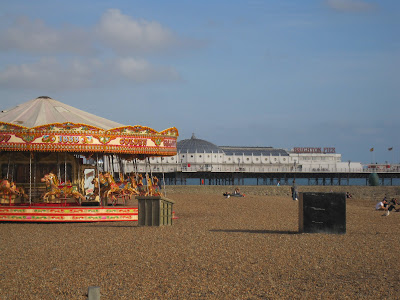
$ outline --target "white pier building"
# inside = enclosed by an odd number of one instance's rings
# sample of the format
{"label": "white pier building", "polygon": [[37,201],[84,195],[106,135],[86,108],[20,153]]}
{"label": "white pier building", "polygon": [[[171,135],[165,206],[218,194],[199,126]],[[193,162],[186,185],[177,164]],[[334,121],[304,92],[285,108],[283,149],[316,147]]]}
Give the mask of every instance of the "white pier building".
{"label": "white pier building", "polygon": [[[179,141],[177,145],[177,155],[163,158],[157,157],[150,158],[148,162],[143,161],[139,161],[136,167],[138,172],[144,172],[150,168],[154,172],[235,172],[252,173],[285,172],[362,172],[364,166],[359,162],[342,162],[340,153],[336,153],[335,148],[329,147],[296,147],[290,150],[270,147],[250,147],[228,146],[219,146],[204,140],[196,138],[194,133],[191,138]],[[127,163],[124,171],[129,172],[134,170],[132,164]]]}

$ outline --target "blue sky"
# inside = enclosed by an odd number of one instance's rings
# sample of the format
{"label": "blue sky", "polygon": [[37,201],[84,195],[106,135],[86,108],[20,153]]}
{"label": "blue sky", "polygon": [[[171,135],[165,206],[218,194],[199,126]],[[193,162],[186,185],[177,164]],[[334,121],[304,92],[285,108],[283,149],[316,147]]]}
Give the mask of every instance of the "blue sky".
{"label": "blue sky", "polygon": [[145,125],[159,131],[174,126],[178,128],[181,139],[190,138],[192,134],[219,145],[247,146],[270,146],[288,149],[295,147],[335,147],[343,161],[380,162],[400,162],[399,116],[400,104],[400,0],[339,0],[279,1],[275,0],[231,1],[31,1],[1,1],[0,7],[0,109],[6,109],[40,96],[45,95],[78,108],[127,125]]}

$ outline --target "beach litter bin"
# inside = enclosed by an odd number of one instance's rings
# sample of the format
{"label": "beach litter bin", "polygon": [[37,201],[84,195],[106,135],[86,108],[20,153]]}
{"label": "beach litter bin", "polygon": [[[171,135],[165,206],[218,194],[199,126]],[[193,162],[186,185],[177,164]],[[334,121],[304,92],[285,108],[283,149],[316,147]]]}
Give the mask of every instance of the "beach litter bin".
{"label": "beach litter bin", "polygon": [[138,201],[138,226],[153,226],[172,225],[173,213],[173,206],[174,202],[170,199],[160,196],[137,196],[136,198]]}
{"label": "beach litter bin", "polygon": [[299,232],[308,233],[325,233],[342,234],[346,233],[346,197],[345,193],[330,193],[302,192],[299,197]]}

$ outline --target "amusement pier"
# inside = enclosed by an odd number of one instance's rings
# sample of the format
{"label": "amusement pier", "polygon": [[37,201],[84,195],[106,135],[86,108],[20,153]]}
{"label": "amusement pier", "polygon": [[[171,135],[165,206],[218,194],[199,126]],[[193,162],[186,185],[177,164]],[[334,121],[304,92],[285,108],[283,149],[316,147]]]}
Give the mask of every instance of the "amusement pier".
{"label": "amusement pier", "polygon": [[145,161],[139,161],[135,164],[127,162],[111,162],[106,158],[99,163],[105,164],[117,174],[121,170],[128,173],[133,171],[144,172],[148,171],[165,180],[166,185],[279,185],[291,185],[296,178],[299,184],[310,185],[360,185],[398,185],[400,177],[400,164],[371,164],[365,165],[359,162],[343,161],[341,156],[334,147],[295,147],[291,150],[269,147],[218,146],[205,140],[197,138],[194,133],[191,138],[178,141],[177,146],[177,154],[169,157],[152,157]]}

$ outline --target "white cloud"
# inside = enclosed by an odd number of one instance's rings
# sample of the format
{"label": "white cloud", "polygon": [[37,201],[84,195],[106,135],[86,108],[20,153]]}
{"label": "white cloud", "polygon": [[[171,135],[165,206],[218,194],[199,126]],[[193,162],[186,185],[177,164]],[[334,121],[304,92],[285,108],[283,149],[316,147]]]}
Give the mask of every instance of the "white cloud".
{"label": "white cloud", "polygon": [[0,30],[0,50],[5,51],[13,51],[15,50],[29,53],[40,54],[53,54],[62,53],[85,54],[93,52],[93,48],[91,45],[91,39],[89,33],[81,29],[69,27],[65,27],[61,29],[54,29],[49,27],[41,20],[31,20],[25,17],[21,17],[14,22],[11,26]]}
{"label": "white cloud", "polygon": [[76,89],[97,86],[105,86],[121,82],[140,83],[148,83],[164,81],[174,81],[179,80],[179,75],[177,71],[171,67],[159,66],[153,65],[146,60],[129,58],[120,59],[120,58],[103,61],[95,59],[82,61],[77,59],[64,62],[59,61],[54,58],[43,58],[36,63],[7,66],[4,70],[0,70],[0,87],[7,88],[52,90]]}
{"label": "white cloud", "polygon": [[373,10],[376,8],[376,5],[367,2],[362,0],[326,0],[326,4],[331,8],[337,11],[344,12],[363,12]]}
{"label": "white cloud", "polygon": [[175,36],[169,29],[154,21],[136,20],[128,16],[123,14],[117,9],[109,9],[102,17],[99,24],[96,27],[96,32],[99,39],[113,49],[118,53],[127,54],[141,54],[162,51],[178,43],[178,40]]}
{"label": "white cloud", "polygon": [[189,49],[204,47],[205,41],[189,38],[180,38],[168,28],[155,21],[139,20],[124,14],[118,9],[109,9],[102,15],[97,24],[92,27],[82,28],[66,25],[60,28],[51,27],[40,19],[33,20],[26,17],[21,17],[10,22],[6,20],[1,20],[0,33],[0,51],[7,52],[21,52],[33,55],[56,55],[60,54],[75,55],[93,55],[111,50],[118,55],[129,56],[147,55],[157,53],[164,53],[168,50]]}
{"label": "white cloud", "polygon": [[37,62],[29,64],[14,65],[6,67],[5,70],[0,71],[0,86],[8,88],[27,88],[51,90],[74,88],[81,88],[90,85],[92,77],[95,72],[93,66],[97,66],[94,62],[83,64],[77,61],[72,61],[67,66],[61,63],[54,58],[42,58]]}
{"label": "white cloud", "polygon": [[[51,90],[76,89],[89,87],[113,85],[129,82],[135,84],[143,83],[168,82],[180,80],[179,74],[173,67],[166,65],[157,65],[143,58],[148,54],[164,51],[171,48],[186,46],[185,43],[197,46],[195,41],[184,41],[178,38],[167,28],[158,23],[141,20],[136,20],[116,9],[109,9],[103,15],[97,24],[91,28],[74,28],[70,27],[53,28],[40,19],[33,20],[24,17],[0,27],[0,51],[11,53],[8,66],[0,66],[0,87],[9,88]],[[21,59],[19,51],[29,55],[22,59],[28,63],[23,63],[17,60],[14,64],[13,59]],[[36,61],[32,62],[33,57],[38,57]],[[8,22],[2,20],[3,25]],[[114,52],[110,56],[110,49]]]}
{"label": "white cloud", "polygon": [[128,57],[129,58],[121,58],[117,59],[113,62],[115,74],[116,74],[128,80],[136,82],[167,81],[175,81],[180,79],[178,72],[172,67],[157,66],[151,65],[148,61],[141,59],[136,59]]}

